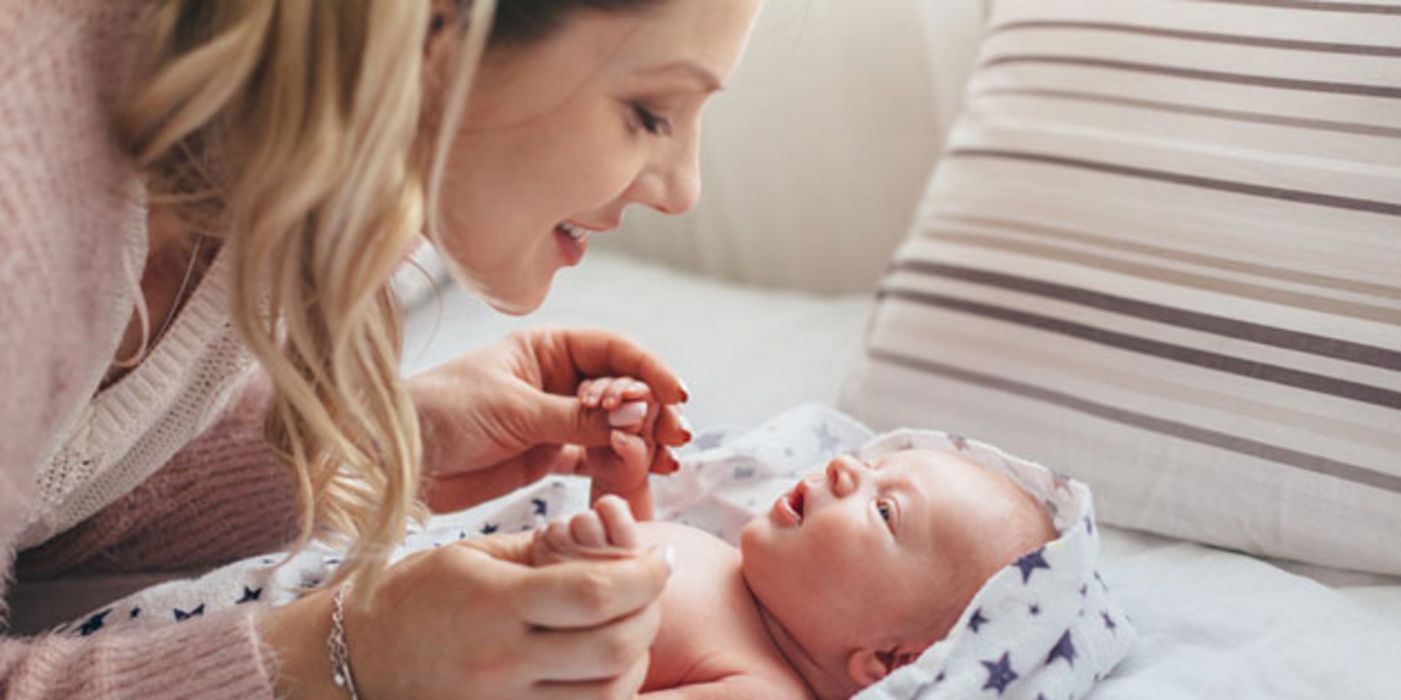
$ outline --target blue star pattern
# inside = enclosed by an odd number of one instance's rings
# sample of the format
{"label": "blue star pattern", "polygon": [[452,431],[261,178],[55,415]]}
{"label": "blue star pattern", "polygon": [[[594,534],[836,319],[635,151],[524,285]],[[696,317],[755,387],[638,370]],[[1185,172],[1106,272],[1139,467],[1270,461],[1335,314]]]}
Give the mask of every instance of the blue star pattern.
{"label": "blue star pattern", "polygon": [[723,432],[714,431],[708,431],[695,437],[691,444],[694,449],[699,451],[703,451],[715,448],[720,446],[725,436]]}
{"label": "blue star pattern", "polygon": [[982,689],[986,690],[995,689],[999,697],[1014,680],[1020,677],[1010,666],[1009,652],[1004,652],[998,661],[986,661],[981,662],[988,672],[988,677]]}
{"label": "blue star pattern", "polygon": [[1117,625],[1107,611],[1102,611],[1101,614],[1105,627],[1113,633],[1117,634],[1116,629]]}
{"label": "blue star pattern", "polygon": [[89,617],[78,629],[80,636],[88,636],[103,628],[105,619],[111,611],[109,607]]}
{"label": "blue star pattern", "polygon": [[1028,583],[1033,572],[1037,569],[1045,569],[1049,570],[1051,567],[1044,557],[1044,546],[1019,558],[1014,564],[1021,572],[1024,585]]}
{"label": "blue star pattern", "polygon": [[173,611],[175,621],[182,622],[194,617],[198,617],[203,615],[205,610],[205,605],[202,603],[189,611],[185,611],[175,607]]}
{"label": "blue star pattern", "polygon": [[975,633],[979,632],[981,626],[989,622],[989,620],[983,616],[981,608],[977,608],[969,620],[968,625],[972,630]]}
{"label": "blue star pattern", "polygon": [[540,517],[546,517],[548,513],[548,503],[544,499],[536,498],[532,498],[531,502],[533,510],[533,514]]}
{"label": "blue star pattern", "polygon": [[243,604],[251,602],[255,602],[260,599],[263,588],[251,588],[247,586],[243,586],[243,595],[235,604]]}
{"label": "blue star pattern", "polygon": [[479,530],[482,535],[488,535],[496,533],[499,528],[499,524],[493,523],[484,523]]}
{"label": "blue star pattern", "polygon": [[1073,666],[1076,655],[1076,651],[1071,636],[1071,632],[1068,628],[1058,640],[1049,653],[1046,660],[1046,664],[1049,665],[1057,659],[1064,658],[1069,665]]}

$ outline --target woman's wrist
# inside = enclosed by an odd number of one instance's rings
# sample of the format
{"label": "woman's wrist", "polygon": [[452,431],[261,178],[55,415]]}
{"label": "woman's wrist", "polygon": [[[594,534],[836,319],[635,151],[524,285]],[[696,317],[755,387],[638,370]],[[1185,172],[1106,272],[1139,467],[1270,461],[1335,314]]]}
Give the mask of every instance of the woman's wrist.
{"label": "woman's wrist", "polygon": [[344,700],[348,696],[345,689],[336,687],[333,682],[333,669],[326,644],[331,628],[334,590],[322,590],[284,605],[270,609],[259,618],[258,633],[264,644],[273,656],[273,672],[277,697],[292,700]]}

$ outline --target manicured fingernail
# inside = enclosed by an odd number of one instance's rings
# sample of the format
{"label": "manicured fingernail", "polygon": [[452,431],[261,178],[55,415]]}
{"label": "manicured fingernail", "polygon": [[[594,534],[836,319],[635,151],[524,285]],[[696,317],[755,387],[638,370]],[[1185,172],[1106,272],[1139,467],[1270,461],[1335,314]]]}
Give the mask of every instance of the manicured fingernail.
{"label": "manicured fingernail", "polygon": [[609,425],[613,427],[621,427],[634,425],[647,416],[648,404],[641,401],[628,403],[611,411],[608,416]]}
{"label": "manicured fingernail", "polygon": [[689,401],[690,396],[690,392],[684,380],[680,380],[679,385],[682,395],[682,402],[684,403]]}
{"label": "manicured fingernail", "polygon": [[693,436],[692,427],[688,419],[684,416],[679,416],[678,420],[679,428],[684,434],[684,440],[687,444],[691,441]]}

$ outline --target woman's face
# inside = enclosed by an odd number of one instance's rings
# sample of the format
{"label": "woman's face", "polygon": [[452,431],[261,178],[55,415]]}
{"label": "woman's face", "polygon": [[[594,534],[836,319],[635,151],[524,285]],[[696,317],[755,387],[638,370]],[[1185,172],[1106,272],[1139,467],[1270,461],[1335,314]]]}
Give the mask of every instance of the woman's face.
{"label": "woman's face", "polygon": [[[618,228],[628,205],[638,203],[672,215],[687,211],[699,197],[698,148],[700,115],[707,98],[725,84],[739,60],[761,0],[668,0],[634,13],[581,12],[571,16],[562,29],[541,42],[490,50],[482,63],[447,163],[441,193],[441,252],[460,268],[478,294],[502,312],[522,314],[539,307],[558,268],[577,264],[585,252],[588,236]],[[444,51],[429,44],[429,66]]]}

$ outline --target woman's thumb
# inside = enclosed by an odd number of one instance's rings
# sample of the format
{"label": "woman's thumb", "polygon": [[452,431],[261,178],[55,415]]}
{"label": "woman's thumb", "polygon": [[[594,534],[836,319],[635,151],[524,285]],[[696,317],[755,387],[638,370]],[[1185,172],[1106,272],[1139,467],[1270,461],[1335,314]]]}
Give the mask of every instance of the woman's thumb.
{"label": "woman's thumb", "polygon": [[536,408],[536,429],[539,442],[563,445],[574,444],[590,447],[609,446],[610,440],[609,411],[601,408],[589,408],[576,398],[549,394],[541,392]]}

